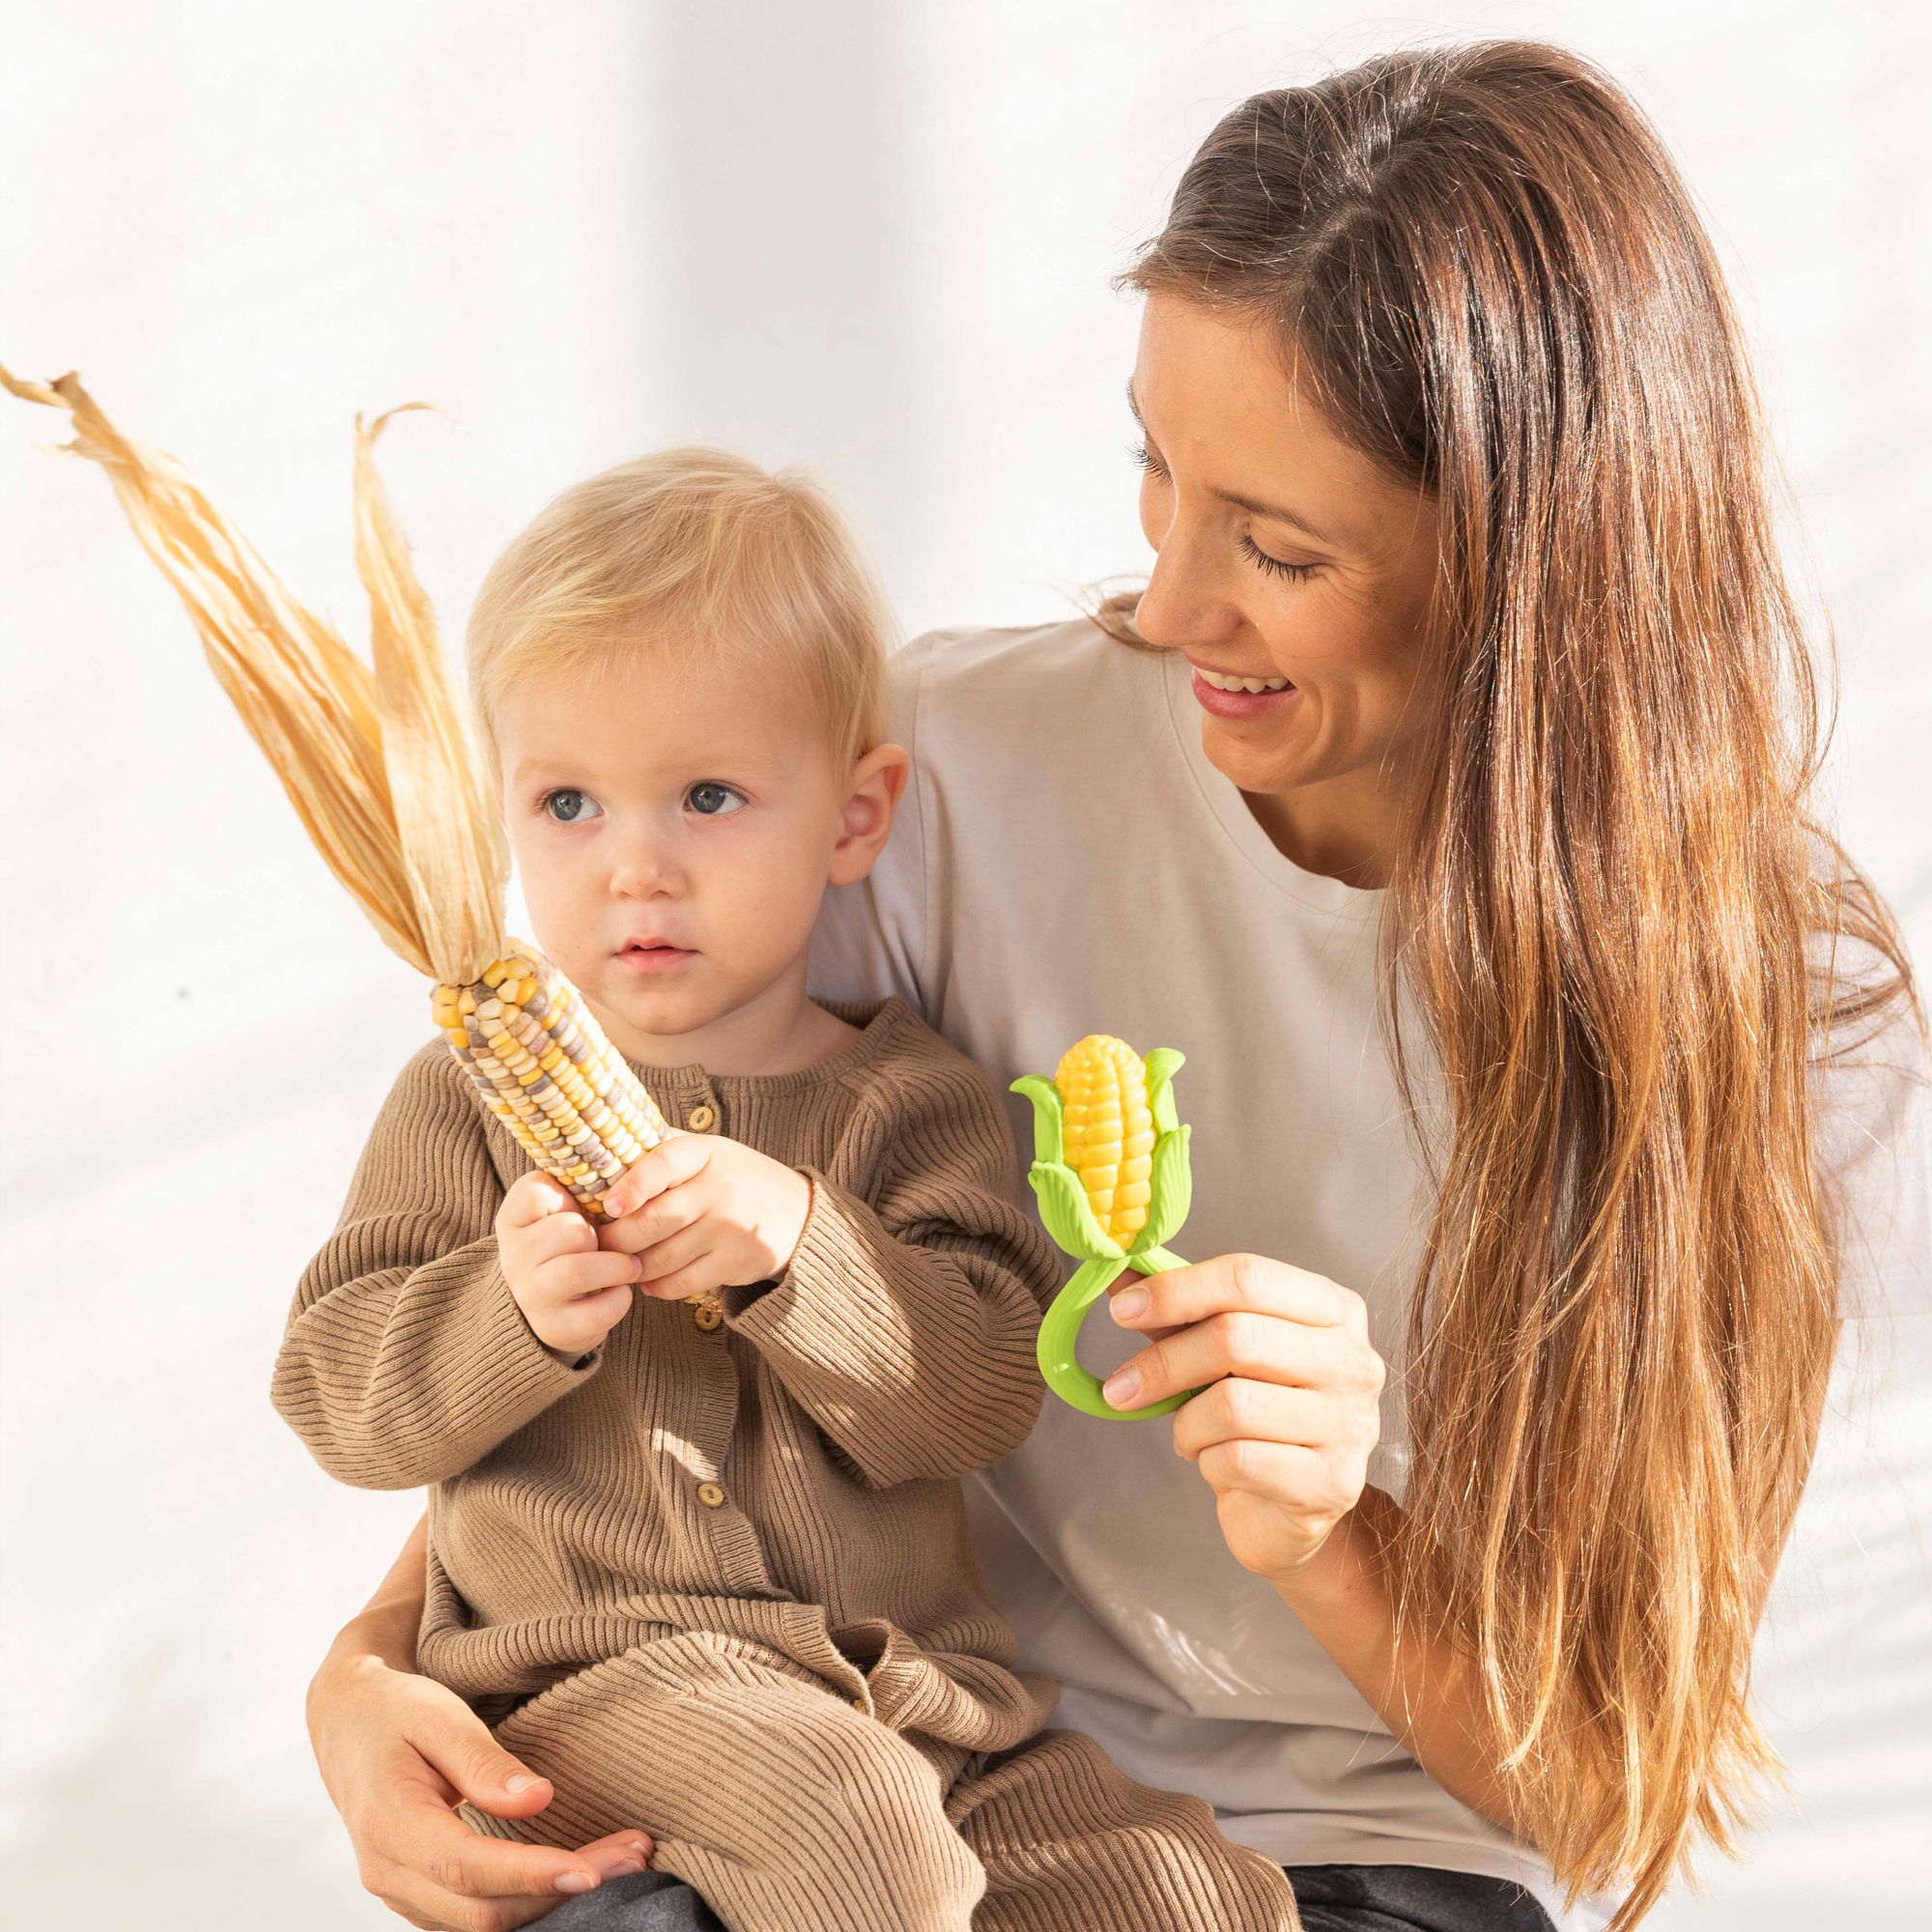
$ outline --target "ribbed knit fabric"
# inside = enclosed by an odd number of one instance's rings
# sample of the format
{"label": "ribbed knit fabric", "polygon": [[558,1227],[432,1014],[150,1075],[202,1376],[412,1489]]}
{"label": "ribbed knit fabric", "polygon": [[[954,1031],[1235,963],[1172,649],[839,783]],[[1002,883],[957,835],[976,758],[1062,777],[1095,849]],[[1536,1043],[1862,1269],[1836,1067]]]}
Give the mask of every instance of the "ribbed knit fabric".
{"label": "ribbed knit fabric", "polygon": [[1017,1447],[1042,1401],[1033,1341],[1062,1265],[1021,1206],[1009,1127],[987,1077],[894,1001],[835,1009],[864,1031],[840,1055],[788,1076],[711,1079],[696,1067],[638,1069],[670,1121],[730,1134],[809,1176],[812,1204],[793,1263],[780,1280],[727,1291],[722,1326],[683,1304],[640,1297],[593,1356],[564,1367],[536,1340],[508,1293],[491,1229],[505,1189],[531,1165],[438,1040],[408,1064],[378,1119],[334,1235],[302,1276],[274,1377],[273,1401],[327,1470],[367,1488],[432,1486],[429,1594],[418,1664],[496,1717],[503,1743],[557,1784],[557,1801],[526,1828],[470,1822],[576,1843],[624,1826],[653,1831],[662,1866],[693,1881],[734,1932],[932,1932],[969,1924],[1047,1932],[1293,1925],[1293,1902],[1277,1867],[1218,1838],[1208,1806],[1134,1786],[1085,1741],[1041,1730],[1057,1694],[1047,1680],[1011,1671],[1016,1643],[978,1580],[957,1479]]}

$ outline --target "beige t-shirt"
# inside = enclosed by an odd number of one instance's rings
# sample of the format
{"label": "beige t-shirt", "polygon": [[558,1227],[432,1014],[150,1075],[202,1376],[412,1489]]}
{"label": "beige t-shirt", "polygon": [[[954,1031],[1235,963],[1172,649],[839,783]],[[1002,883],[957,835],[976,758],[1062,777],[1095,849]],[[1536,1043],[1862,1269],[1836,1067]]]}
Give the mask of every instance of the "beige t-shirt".
{"label": "beige t-shirt", "polygon": [[[814,947],[812,991],[841,1000],[898,995],[1003,1084],[1022,1072],[1051,1072],[1064,1048],[1092,1031],[1187,1053],[1175,1089],[1180,1117],[1193,1124],[1194,1203],[1174,1248],[1191,1258],[1252,1250],[1317,1270],[1364,1295],[1377,1347],[1398,1361],[1412,1270],[1419,1171],[1378,1027],[1375,943],[1381,896],[1301,871],[1276,850],[1200,747],[1200,716],[1179,658],[1133,653],[1080,621],[1041,629],[939,634],[915,641],[895,660],[895,735],[914,754],[914,781],[892,842],[870,882],[832,895]],[[995,1601],[1020,1631],[1022,1662],[1065,1687],[1059,1720],[1089,1730],[1132,1776],[1213,1802],[1230,1835],[1288,1863],[1413,1863],[1520,1878],[1566,1929],[1601,1926],[1607,1913],[1585,1904],[1566,1917],[1548,1869],[1423,1774],[1272,1589],[1238,1567],[1220,1540],[1210,1495],[1160,1423],[1105,1423],[1051,1401],[1027,1444],[970,1483],[977,1541]],[[1846,1291],[1848,1309],[1870,1311],[1927,1299],[1924,1094],[1889,1065],[1918,1065],[1917,1040],[1889,1037],[1875,1063],[1840,1080],[1823,1147],[1864,1204]],[[1398,1378],[1391,1378],[1370,1480],[1400,1496],[1407,1454]],[[1088,1324],[1081,1355],[1103,1375],[1138,1346],[1098,1313]],[[1018,1145],[1031,1147],[1030,1109],[1012,1099]]]}

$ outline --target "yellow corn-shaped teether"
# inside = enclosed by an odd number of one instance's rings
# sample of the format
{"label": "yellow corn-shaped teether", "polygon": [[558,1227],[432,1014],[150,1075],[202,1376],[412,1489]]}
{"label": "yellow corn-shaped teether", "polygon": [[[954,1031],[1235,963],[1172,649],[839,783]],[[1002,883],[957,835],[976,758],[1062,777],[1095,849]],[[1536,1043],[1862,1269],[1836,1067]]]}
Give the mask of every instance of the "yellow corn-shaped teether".
{"label": "yellow corn-shaped teether", "polygon": [[1143,1061],[1124,1041],[1111,1036],[1084,1037],[1062,1057],[1054,1079],[1063,1102],[1064,1162],[1077,1174],[1095,1220],[1112,1239],[1125,1248],[1147,1224],[1152,1155],[1156,1135]]}
{"label": "yellow corn-shaped teether", "polygon": [[1178,1121],[1171,1083],[1184,1057],[1175,1049],[1157,1048],[1144,1061],[1117,1037],[1089,1036],[1064,1054],[1053,1081],[1027,1074],[1011,1084],[1034,1103],[1036,1157],[1029,1172],[1043,1224],[1063,1250],[1080,1260],[1080,1266],[1048,1309],[1038,1333],[1037,1353],[1042,1374],[1057,1395],[1088,1414],[1114,1420],[1169,1414],[1197,1392],[1192,1389],[1138,1408],[1118,1410],[1106,1402],[1099,1381],[1077,1361],[1076,1341],[1087,1310],[1128,1268],[1148,1276],[1186,1266],[1185,1261],[1163,1245],[1184,1223],[1193,1190],[1188,1157],[1189,1128]]}

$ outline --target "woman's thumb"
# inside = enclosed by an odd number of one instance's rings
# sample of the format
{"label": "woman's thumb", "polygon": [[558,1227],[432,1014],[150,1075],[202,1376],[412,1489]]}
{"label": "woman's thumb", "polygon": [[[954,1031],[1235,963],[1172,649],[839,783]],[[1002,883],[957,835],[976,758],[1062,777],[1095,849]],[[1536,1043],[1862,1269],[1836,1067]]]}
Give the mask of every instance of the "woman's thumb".
{"label": "woman's thumb", "polygon": [[495,1816],[522,1818],[540,1812],[554,1796],[550,1782],[530,1773],[515,1756],[492,1745],[475,1749],[453,1778],[465,1798],[479,1809]]}

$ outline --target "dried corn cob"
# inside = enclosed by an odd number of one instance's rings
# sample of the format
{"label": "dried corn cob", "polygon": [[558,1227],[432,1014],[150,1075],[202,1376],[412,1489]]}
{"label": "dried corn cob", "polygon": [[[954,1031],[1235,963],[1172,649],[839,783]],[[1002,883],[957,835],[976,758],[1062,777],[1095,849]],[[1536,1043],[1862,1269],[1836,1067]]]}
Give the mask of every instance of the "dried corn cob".
{"label": "dried corn cob", "polygon": [[173,460],[124,436],[71,373],[50,384],[18,381],[0,367],[0,386],[26,401],[70,411],[77,435],[70,449],[104,468],[137,538],[187,606],[214,672],[276,773],[323,857],[392,950],[436,982],[432,1008],[456,1058],[468,1066],[485,1106],[503,1119],[538,1166],[563,1182],[591,1218],[600,1219],[605,1188],[670,1129],[575,990],[538,952],[502,936],[508,848],[450,685],[433,613],[373,464],[373,446],[389,417],[355,427],[356,563],[371,602],[373,672],[320,616],[306,609]]}
{"label": "dried corn cob", "polygon": [[455,1058],[467,1066],[487,1109],[502,1120],[538,1166],[568,1188],[589,1219],[602,1220],[605,1190],[669,1131],[665,1118],[608,1041],[597,1022],[569,981],[534,949],[519,947],[469,985],[438,984],[432,997],[434,1018],[448,1039]]}
{"label": "dried corn cob", "polygon": [[1147,1224],[1155,1125],[1148,1095],[1146,1065],[1126,1043],[1110,1036],[1089,1036],[1070,1048],[1060,1061],[1054,1080],[1063,1104],[1064,1160],[1078,1176],[1094,1218],[1108,1236],[1124,1247]]}

